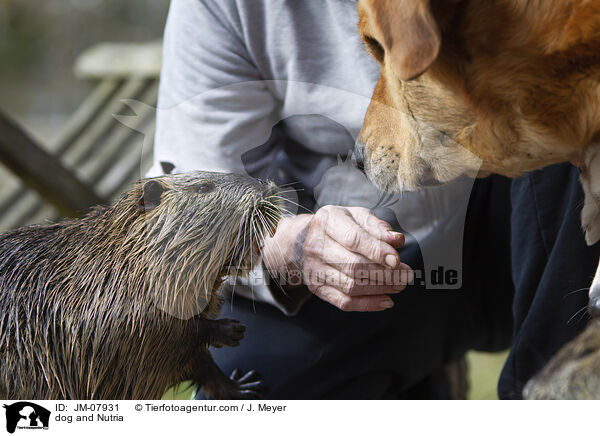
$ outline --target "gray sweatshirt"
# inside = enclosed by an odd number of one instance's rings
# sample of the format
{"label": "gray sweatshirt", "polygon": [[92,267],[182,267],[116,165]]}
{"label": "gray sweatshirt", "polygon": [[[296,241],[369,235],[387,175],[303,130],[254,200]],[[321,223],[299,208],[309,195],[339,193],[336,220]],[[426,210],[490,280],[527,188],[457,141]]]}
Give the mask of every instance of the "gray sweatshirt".
{"label": "gray sweatshirt", "polygon": [[[275,179],[278,183],[297,182],[301,204],[312,209],[328,204],[369,207],[383,219],[396,219],[407,236],[407,244],[420,243],[426,270],[417,273],[417,280],[424,280],[428,287],[436,287],[429,274],[441,266],[460,271],[462,260],[462,231],[472,180],[461,179],[444,187],[390,197],[378,191],[364,176],[349,165],[347,160],[359,131],[379,74],[377,63],[365,51],[359,38],[356,0],[172,0],[165,32],[153,166],[149,175],[160,175],[163,170],[161,162],[173,163],[176,172],[199,170],[234,172]],[[275,305],[288,314],[296,313],[308,294],[285,295],[275,286],[265,285],[266,273],[259,267],[250,280],[236,286],[235,292]],[[443,288],[460,287],[460,273],[458,282]]]}

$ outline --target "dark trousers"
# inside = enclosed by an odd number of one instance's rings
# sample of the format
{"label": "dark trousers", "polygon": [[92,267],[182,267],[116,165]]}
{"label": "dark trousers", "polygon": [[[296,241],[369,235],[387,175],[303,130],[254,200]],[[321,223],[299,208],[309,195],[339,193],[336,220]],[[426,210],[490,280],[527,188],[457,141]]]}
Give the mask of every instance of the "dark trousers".
{"label": "dark trousers", "polygon": [[[393,309],[377,313],[345,313],[315,297],[311,298],[295,317],[287,317],[274,307],[236,297],[224,304],[221,316],[241,320],[247,327],[246,336],[239,347],[211,350],[215,360],[226,374],[236,368],[258,370],[271,389],[267,399],[372,399],[445,398],[445,388],[441,370],[444,364],[458,359],[469,349],[494,351],[509,347],[512,330],[511,308],[513,292],[510,270],[510,181],[498,176],[476,181],[469,205],[464,236],[463,285],[461,290],[427,290],[421,285],[413,285],[394,298],[395,304]],[[401,251],[402,260],[416,269],[422,269],[422,258],[417,246]]]}
{"label": "dark trousers", "polygon": [[499,397],[507,399],[519,399],[525,383],[543,367],[558,349],[584,328],[589,318],[585,311],[588,299],[588,290],[597,267],[600,254],[600,243],[590,247],[586,246],[580,224],[580,215],[583,202],[583,193],[578,179],[579,170],[569,164],[561,164],[531,173],[512,182],[512,254],[513,274],[516,291],[513,311],[515,323],[513,345],[499,383]]}

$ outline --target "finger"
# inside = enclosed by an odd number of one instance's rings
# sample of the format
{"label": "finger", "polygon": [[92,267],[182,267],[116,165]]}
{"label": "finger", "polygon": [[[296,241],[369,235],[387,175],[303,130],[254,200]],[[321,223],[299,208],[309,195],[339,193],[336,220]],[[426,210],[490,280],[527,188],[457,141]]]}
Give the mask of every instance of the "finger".
{"label": "finger", "polygon": [[363,256],[371,261],[393,268],[397,267],[400,261],[398,254],[393,246],[384,241],[373,236],[357,223],[349,212],[342,208],[331,211],[330,220],[325,227],[328,235],[346,249],[350,251]]}
{"label": "finger", "polygon": [[325,285],[339,290],[349,296],[356,296],[393,294],[398,293],[404,290],[409,280],[408,274],[402,274],[402,271],[386,269],[376,264],[377,270],[373,273],[369,274],[366,269],[364,274],[360,277],[351,277],[339,270],[329,265],[320,263],[314,266],[309,265],[308,271],[304,275],[304,282],[311,288],[316,288]]}
{"label": "finger", "polygon": [[365,208],[357,207],[349,207],[347,209],[357,223],[372,235],[375,237],[384,241],[396,248],[399,248],[403,246],[405,242],[405,237],[402,233],[394,231],[389,223],[376,217],[371,211]]}
{"label": "finger", "polygon": [[389,273],[383,272],[387,269],[389,271],[395,271],[392,275],[395,283],[400,283],[405,284],[411,281],[414,274],[409,266],[402,263],[398,263],[397,267],[392,270],[356,253],[351,252],[334,240],[330,238],[325,238],[322,244],[322,252],[315,256],[306,256],[305,261],[305,267],[310,265],[311,269],[305,268],[305,272],[315,270],[319,271],[322,267],[319,263],[324,263],[340,271],[350,278],[370,279],[374,277],[376,278]]}
{"label": "finger", "polygon": [[405,243],[405,235],[399,232],[393,231],[391,231],[387,233],[386,238],[384,240],[397,249],[402,247]]}
{"label": "finger", "polygon": [[378,296],[363,296],[351,297],[336,289],[328,286],[321,286],[312,292],[320,298],[346,312],[374,312],[386,310],[392,307],[394,304],[390,297],[384,295]]}
{"label": "finger", "polygon": [[376,217],[369,209],[361,207],[350,207],[345,208],[358,224],[364,228],[369,230],[375,236],[379,238],[385,237],[387,233],[393,230],[391,225],[387,222]]}

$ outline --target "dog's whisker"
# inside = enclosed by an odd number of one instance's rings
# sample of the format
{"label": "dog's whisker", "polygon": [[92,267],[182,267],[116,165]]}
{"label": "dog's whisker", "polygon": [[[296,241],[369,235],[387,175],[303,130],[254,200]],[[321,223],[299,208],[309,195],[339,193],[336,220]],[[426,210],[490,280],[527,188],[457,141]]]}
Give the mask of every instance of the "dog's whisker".
{"label": "dog's whisker", "polygon": [[587,310],[587,306],[588,305],[584,306],[580,309],[568,320],[566,324],[568,325],[576,316],[581,314],[583,312]]}
{"label": "dog's whisker", "polygon": [[584,287],[570,292],[564,296],[563,295],[563,299],[576,293],[584,291],[589,291],[590,288],[588,287]]}

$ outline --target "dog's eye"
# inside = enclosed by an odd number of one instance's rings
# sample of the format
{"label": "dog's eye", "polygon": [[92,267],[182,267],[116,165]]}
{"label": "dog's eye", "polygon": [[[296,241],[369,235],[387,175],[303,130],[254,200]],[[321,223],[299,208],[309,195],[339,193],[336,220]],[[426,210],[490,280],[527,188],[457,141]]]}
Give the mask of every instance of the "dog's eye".
{"label": "dog's eye", "polygon": [[212,192],[215,188],[215,187],[214,183],[210,182],[204,182],[196,186],[196,191],[201,194],[204,194]]}
{"label": "dog's eye", "polygon": [[364,36],[364,40],[367,50],[377,61],[383,63],[385,55],[385,50],[383,46],[375,39],[369,36]]}

